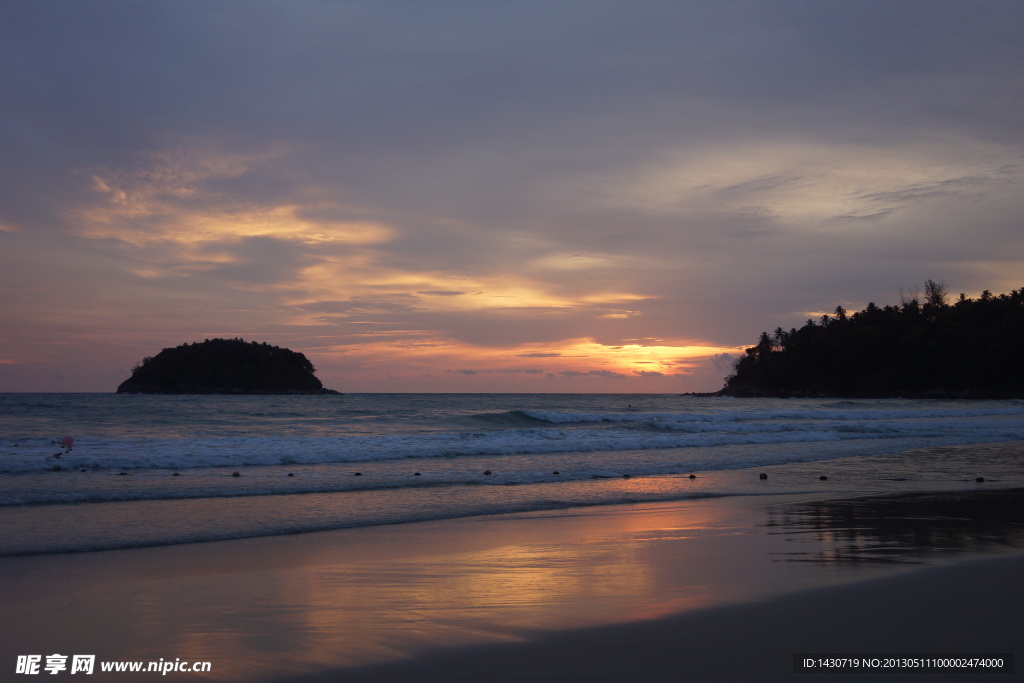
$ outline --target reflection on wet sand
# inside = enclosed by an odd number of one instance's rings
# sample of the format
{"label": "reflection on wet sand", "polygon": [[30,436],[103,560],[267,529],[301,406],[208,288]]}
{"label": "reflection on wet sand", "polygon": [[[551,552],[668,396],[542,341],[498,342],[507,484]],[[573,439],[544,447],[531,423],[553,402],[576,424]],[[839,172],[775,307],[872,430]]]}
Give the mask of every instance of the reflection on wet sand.
{"label": "reflection on wet sand", "polygon": [[215,663],[211,678],[255,681],[338,666],[387,661],[439,647],[520,640],[537,633],[646,619],[732,600],[746,592],[747,547],[734,541],[738,529],[750,533],[750,513],[740,499],[727,502],[643,505],[523,514],[213,543],[66,555],[13,557],[0,559],[0,600],[19,629],[0,630],[0,634],[26,651],[98,652],[104,659],[153,661],[168,657]]}
{"label": "reflection on wet sand", "polygon": [[67,555],[12,557],[0,559],[0,598],[8,621],[0,634],[16,652],[95,652],[107,660],[153,660],[177,657],[214,663],[213,679],[267,681],[341,667],[404,659],[442,648],[530,639],[558,631],[645,620],[720,605],[732,604],[909,569],[911,563],[942,562],[957,553],[987,553],[1024,544],[1024,492],[991,491],[981,496],[962,493],[923,494],[830,501],[803,496],[737,497],[551,511],[211,543]]}
{"label": "reflection on wet sand", "polygon": [[780,560],[828,565],[890,564],[918,564],[962,554],[1024,547],[1024,492],[1017,490],[927,493],[794,503],[770,507],[766,524],[772,534],[783,535],[794,544],[794,549],[775,554]]}

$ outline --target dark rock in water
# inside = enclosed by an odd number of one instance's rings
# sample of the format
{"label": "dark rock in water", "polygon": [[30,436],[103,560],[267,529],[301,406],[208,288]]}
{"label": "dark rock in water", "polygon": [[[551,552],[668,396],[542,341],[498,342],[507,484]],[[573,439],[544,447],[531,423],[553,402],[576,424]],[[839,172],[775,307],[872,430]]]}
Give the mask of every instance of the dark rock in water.
{"label": "dark rock in water", "polygon": [[985,478],[981,476],[978,476],[975,481],[979,483],[984,482],[985,480]]}
{"label": "dark rock in water", "polygon": [[554,473],[552,474],[556,475],[560,475],[560,471],[557,470],[552,472]]}
{"label": "dark rock in water", "polygon": [[622,475],[624,479],[628,479],[632,477],[631,476],[630,474],[624,474]]}
{"label": "dark rock in water", "polygon": [[173,471],[172,476],[180,476],[180,473],[178,472],[174,472]]}
{"label": "dark rock in water", "polygon": [[421,473],[420,472],[416,472],[415,471],[414,476],[421,476]]}
{"label": "dark rock in water", "polygon": [[486,470],[482,473],[485,475],[490,475],[492,474],[491,470]]}
{"label": "dark rock in water", "polygon": [[286,476],[290,477],[294,477],[294,473],[290,473]]}
{"label": "dark rock in water", "polygon": [[240,477],[240,472],[236,471],[235,470],[232,474],[233,477]]}
{"label": "dark rock in water", "polygon": [[356,472],[352,475],[355,476],[362,476],[362,473],[360,472]]}
{"label": "dark rock in water", "polygon": [[692,474],[690,476],[689,474],[689,479],[696,479],[696,475]]}
{"label": "dark rock in water", "polygon": [[767,478],[768,478],[766,473],[761,473],[758,477],[762,480],[767,480]]}
{"label": "dark rock in water", "polygon": [[314,376],[315,368],[304,354],[264,343],[246,342],[241,339],[216,339],[164,349],[156,356],[144,358],[132,371],[132,376],[118,387],[117,394],[336,394],[339,392],[324,388],[320,380]]}
{"label": "dark rock in water", "polygon": [[823,481],[824,481],[828,479],[829,478],[825,475],[822,475],[818,478]]}

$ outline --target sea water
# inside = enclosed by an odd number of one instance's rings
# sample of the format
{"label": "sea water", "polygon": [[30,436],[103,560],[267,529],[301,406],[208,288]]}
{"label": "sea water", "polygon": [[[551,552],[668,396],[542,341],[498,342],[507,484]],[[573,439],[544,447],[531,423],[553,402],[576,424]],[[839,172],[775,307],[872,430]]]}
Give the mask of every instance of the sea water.
{"label": "sea water", "polygon": [[[768,493],[849,494],[951,489],[976,486],[981,475],[987,486],[1024,486],[1024,464],[1014,443],[1024,439],[1024,401],[772,399],[614,394],[361,394],[310,396],[171,396],[96,394],[0,394],[0,554],[63,552],[191,542],[580,506]],[[61,443],[64,436],[75,438],[70,449]]]}

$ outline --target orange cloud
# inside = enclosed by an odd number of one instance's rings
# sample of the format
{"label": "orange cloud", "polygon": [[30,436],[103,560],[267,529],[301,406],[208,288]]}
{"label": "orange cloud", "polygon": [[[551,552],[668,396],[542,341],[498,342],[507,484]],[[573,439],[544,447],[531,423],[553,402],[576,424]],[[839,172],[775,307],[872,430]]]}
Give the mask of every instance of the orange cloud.
{"label": "orange cloud", "polygon": [[[93,173],[93,186],[99,202],[78,211],[75,222],[84,238],[117,240],[130,258],[123,268],[137,277],[152,281],[154,293],[168,278],[197,279],[195,288],[182,293],[226,327],[240,325],[315,335],[313,344],[303,346],[325,367],[338,368],[338,377],[424,376],[452,372],[463,375],[496,373],[521,384],[549,379],[587,384],[587,390],[626,378],[649,386],[691,374],[696,366],[735,350],[681,340],[627,339],[614,344],[598,342],[589,325],[641,334],[642,317],[651,293],[633,290],[617,278],[590,278],[584,291],[549,276],[552,271],[596,271],[644,265],[635,260],[599,252],[567,252],[537,239],[523,247],[521,234],[503,235],[495,244],[505,244],[512,255],[504,265],[480,272],[409,266],[409,260],[389,251],[403,229],[378,219],[366,208],[349,211],[317,190],[294,193],[288,202],[231,199],[217,194],[218,181],[239,178],[282,150],[273,151],[245,156],[199,152],[152,155],[149,167],[130,173]],[[230,311],[228,319],[213,310]]]}
{"label": "orange cloud", "polygon": [[148,154],[144,167],[131,171],[97,170],[91,174],[92,186],[102,200],[97,204],[80,210],[75,217],[83,236],[95,238],[114,238],[136,246],[169,242],[182,245],[263,236],[314,244],[339,242],[353,245],[378,244],[394,239],[394,230],[382,223],[368,220],[320,221],[302,217],[303,212],[339,208],[336,202],[317,198],[310,201],[268,205],[231,199],[212,190],[216,182],[240,178],[262,163],[281,157],[288,149],[273,147],[267,150],[246,155],[218,153],[202,149],[173,149]]}
{"label": "orange cloud", "polygon": [[[631,377],[686,375],[694,363],[707,361],[721,353],[735,353],[736,349],[695,344],[651,344],[633,343],[615,346],[604,345],[588,338],[570,339],[552,343],[528,344],[499,348],[469,344],[455,339],[431,336],[429,332],[411,332],[419,338],[408,338],[410,331],[392,331],[363,333],[358,343],[327,346],[319,349],[319,356],[343,356],[349,361],[357,361],[364,368],[376,366],[414,370],[449,370],[470,374],[489,372],[524,372],[528,374],[546,372],[580,376],[613,374]],[[399,335],[402,339],[388,339]]]}

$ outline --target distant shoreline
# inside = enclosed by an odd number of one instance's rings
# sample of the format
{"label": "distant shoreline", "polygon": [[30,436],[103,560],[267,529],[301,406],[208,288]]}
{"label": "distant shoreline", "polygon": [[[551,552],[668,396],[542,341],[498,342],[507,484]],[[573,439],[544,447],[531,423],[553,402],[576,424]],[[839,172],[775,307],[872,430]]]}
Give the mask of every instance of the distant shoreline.
{"label": "distant shoreline", "polygon": [[196,389],[174,390],[153,389],[112,392],[117,394],[130,395],[344,395],[337,391],[325,388],[304,391],[300,390],[271,391],[236,389],[210,389],[194,388]]}
{"label": "distant shoreline", "polygon": [[762,390],[751,387],[739,387],[733,386],[724,388],[716,392],[704,393],[692,392],[681,395],[699,397],[769,398],[810,398],[821,399],[825,398],[838,399],[903,399],[916,400],[929,399],[952,400],[1011,400],[1024,399],[1024,394],[1019,392],[1001,391],[982,391],[968,390],[950,391],[939,389],[923,391],[889,392],[848,392],[838,393],[811,391]]}

